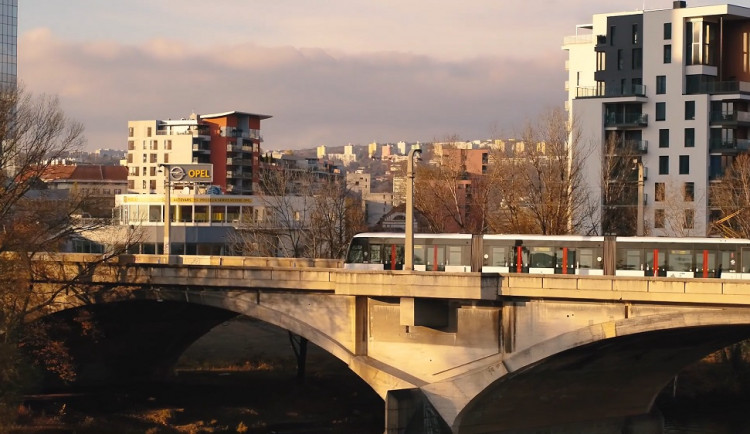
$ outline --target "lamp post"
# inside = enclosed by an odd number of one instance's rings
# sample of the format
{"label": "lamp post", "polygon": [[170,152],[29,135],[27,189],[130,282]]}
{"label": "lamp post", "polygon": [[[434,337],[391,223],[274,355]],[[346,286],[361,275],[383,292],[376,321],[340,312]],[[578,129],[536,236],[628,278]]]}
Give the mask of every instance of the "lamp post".
{"label": "lamp post", "polygon": [[414,180],[414,161],[416,154],[421,154],[421,149],[417,147],[413,147],[408,154],[407,162],[406,185],[406,215],[405,238],[405,255],[404,270],[414,270],[414,230],[413,226],[414,214],[414,200],[413,196]]}
{"label": "lamp post", "polygon": [[164,171],[165,177],[164,185],[165,193],[164,225],[163,254],[169,257],[170,253],[170,242],[171,220],[171,191],[170,168],[168,164],[160,164],[159,168]]}
{"label": "lamp post", "polygon": [[637,210],[637,219],[636,236],[644,236],[644,169],[642,161],[638,158],[634,158],[633,161],[636,165],[638,173]]}

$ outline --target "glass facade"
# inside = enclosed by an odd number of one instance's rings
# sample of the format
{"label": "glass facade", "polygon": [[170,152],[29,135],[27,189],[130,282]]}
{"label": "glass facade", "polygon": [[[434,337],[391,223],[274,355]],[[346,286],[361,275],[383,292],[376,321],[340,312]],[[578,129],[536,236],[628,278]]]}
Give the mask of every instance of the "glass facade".
{"label": "glass facade", "polygon": [[5,86],[9,85],[15,87],[17,83],[17,34],[18,0],[0,0],[0,85]]}

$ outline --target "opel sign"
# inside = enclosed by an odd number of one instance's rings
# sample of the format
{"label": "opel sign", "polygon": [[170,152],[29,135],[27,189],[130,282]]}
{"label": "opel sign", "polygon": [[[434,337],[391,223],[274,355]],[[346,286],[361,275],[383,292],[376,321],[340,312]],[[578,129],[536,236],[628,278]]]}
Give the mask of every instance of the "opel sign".
{"label": "opel sign", "polygon": [[213,164],[175,164],[173,165],[168,165],[169,167],[168,173],[170,182],[213,182]]}

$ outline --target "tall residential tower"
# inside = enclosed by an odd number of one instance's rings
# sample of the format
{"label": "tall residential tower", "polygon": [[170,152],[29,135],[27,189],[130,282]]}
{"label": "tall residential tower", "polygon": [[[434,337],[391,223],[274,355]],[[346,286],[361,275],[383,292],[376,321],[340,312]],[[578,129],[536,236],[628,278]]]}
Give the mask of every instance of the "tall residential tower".
{"label": "tall residential tower", "polygon": [[601,233],[632,234],[639,229],[631,222],[639,222],[645,234],[665,236],[703,236],[709,232],[712,215],[709,199],[711,183],[718,181],[736,156],[750,150],[750,9],[731,5],[688,7],[684,1],[675,1],[672,9],[594,15],[591,23],[577,26],[575,36],[565,38],[563,48],[569,52],[567,85],[569,96],[566,105],[583,135],[578,152],[586,155],[586,178],[597,202]]}
{"label": "tall residential tower", "polygon": [[18,0],[0,0],[0,85],[16,87],[17,82],[17,32],[18,10]]}

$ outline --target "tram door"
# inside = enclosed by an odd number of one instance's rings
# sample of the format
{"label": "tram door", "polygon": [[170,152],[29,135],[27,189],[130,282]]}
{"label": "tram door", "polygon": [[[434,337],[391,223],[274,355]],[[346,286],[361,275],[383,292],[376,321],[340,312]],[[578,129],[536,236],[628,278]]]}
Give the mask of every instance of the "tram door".
{"label": "tram door", "polygon": [[529,273],[529,268],[530,256],[528,248],[521,245],[516,245],[513,249],[512,261],[510,268],[510,272],[521,273]]}
{"label": "tram door", "polygon": [[402,270],[404,261],[404,246],[395,244],[386,244],[384,247],[384,270]]}
{"label": "tram door", "polygon": [[664,250],[654,249],[646,249],[645,253],[646,259],[646,265],[645,276],[666,276],[666,256]]}
{"label": "tram door", "polygon": [[716,252],[708,250],[695,250],[695,265],[696,263],[694,277],[699,278],[704,278],[715,277],[716,269]]}

